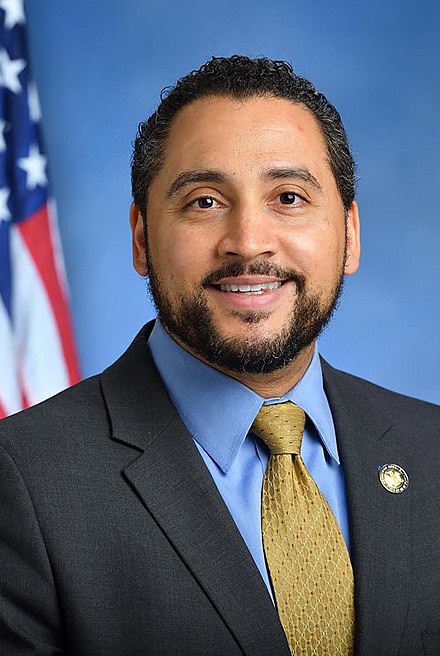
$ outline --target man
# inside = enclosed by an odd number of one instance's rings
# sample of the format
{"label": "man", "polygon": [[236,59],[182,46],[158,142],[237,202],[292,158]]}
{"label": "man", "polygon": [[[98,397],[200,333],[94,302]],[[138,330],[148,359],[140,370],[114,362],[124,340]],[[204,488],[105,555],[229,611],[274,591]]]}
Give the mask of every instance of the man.
{"label": "man", "polygon": [[293,654],[415,655],[440,653],[440,494],[438,472],[440,412],[437,407],[401,396],[335,370],[318,358],[315,340],[329,320],[339,298],[343,277],[357,271],[360,250],[358,209],[354,197],[354,165],[340,117],[328,100],[284,63],[238,56],[214,59],[177,83],[137,133],[132,164],[133,204],[131,210],[134,264],[140,275],[147,275],[160,320],[144,328],[124,355],[103,373],[0,425],[1,462],[0,609],[0,648],[5,655],[146,655],[286,656]]}

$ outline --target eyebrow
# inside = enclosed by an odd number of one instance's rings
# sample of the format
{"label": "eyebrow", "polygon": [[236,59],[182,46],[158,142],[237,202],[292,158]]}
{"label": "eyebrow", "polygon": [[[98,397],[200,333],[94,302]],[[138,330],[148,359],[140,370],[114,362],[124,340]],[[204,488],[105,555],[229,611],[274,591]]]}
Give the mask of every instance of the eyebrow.
{"label": "eyebrow", "polygon": [[[213,169],[202,170],[196,169],[184,171],[178,175],[169,188],[166,194],[167,199],[171,200],[186,186],[191,184],[204,182],[222,184],[230,182],[231,178],[223,172]],[[301,167],[272,167],[263,171],[261,178],[269,180],[298,179],[310,185],[319,193],[323,193],[322,188],[318,181],[308,169]]]}
{"label": "eyebrow", "polygon": [[264,170],[262,177],[271,180],[298,179],[312,186],[317,191],[322,194],[323,190],[320,184],[313,174],[308,169],[301,167],[275,167]]}
{"label": "eyebrow", "polygon": [[171,185],[167,192],[166,197],[170,200],[174,198],[182,188],[192,183],[211,182],[219,184],[224,183],[229,181],[229,177],[220,171],[208,169],[209,170],[190,170],[184,171],[178,175]]}

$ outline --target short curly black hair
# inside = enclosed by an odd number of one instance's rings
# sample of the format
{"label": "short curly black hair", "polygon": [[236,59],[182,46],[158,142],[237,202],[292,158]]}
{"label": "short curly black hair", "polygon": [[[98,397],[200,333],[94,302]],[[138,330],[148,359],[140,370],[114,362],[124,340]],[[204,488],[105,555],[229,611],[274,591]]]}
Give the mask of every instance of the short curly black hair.
{"label": "short curly black hair", "polygon": [[349,147],[348,139],[339,113],[323,94],[316,90],[312,83],[294,73],[291,65],[284,61],[273,60],[263,57],[253,59],[243,55],[236,55],[229,57],[214,57],[198,69],[179,79],[175,86],[163,90],[158,108],[147,120],[139,124],[134,144],[131,166],[132,192],[134,202],[145,220],[148,191],[152,180],[162,166],[166,141],[172,122],[181,109],[197,99],[208,96],[222,96],[240,100],[260,96],[283,98],[305,106],[318,121],[327,146],[329,164],[335,179],[345,210],[349,208],[355,196],[355,163]]}

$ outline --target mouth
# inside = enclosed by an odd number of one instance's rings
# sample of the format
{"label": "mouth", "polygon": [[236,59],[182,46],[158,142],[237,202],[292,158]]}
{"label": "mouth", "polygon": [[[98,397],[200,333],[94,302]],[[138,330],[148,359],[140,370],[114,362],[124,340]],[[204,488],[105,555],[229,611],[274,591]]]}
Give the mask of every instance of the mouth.
{"label": "mouth", "polygon": [[217,297],[225,307],[237,310],[246,311],[256,311],[261,310],[268,311],[272,309],[278,304],[283,287],[291,279],[279,279],[260,276],[240,276],[238,277],[224,278],[213,284],[209,285],[211,289],[215,290]]}
{"label": "mouth", "polygon": [[230,292],[251,295],[260,295],[264,293],[269,290],[270,291],[277,289],[283,285],[285,281],[276,281],[272,282],[264,283],[243,284],[231,283],[229,284],[225,283],[213,286],[219,288],[223,292]]}
{"label": "mouth", "polygon": [[277,290],[289,280],[265,276],[251,276],[242,276],[223,278],[209,286],[221,292],[250,295],[260,295]]}

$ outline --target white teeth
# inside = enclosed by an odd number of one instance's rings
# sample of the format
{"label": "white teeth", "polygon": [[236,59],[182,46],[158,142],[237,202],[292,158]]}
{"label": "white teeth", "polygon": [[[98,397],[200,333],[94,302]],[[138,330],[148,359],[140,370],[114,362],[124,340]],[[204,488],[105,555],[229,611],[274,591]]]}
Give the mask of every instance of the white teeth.
{"label": "white teeth", "polygon": [[228,292],[240,292],[244,293],[255,292],[260,292],[264,290],[273,290],[278,288],[282,285],[281,281],[276,281],[269,283],[264,283],[251,285],[247,284],[235,285],[237,284],[224,284],[220,285],[221,291]]}

